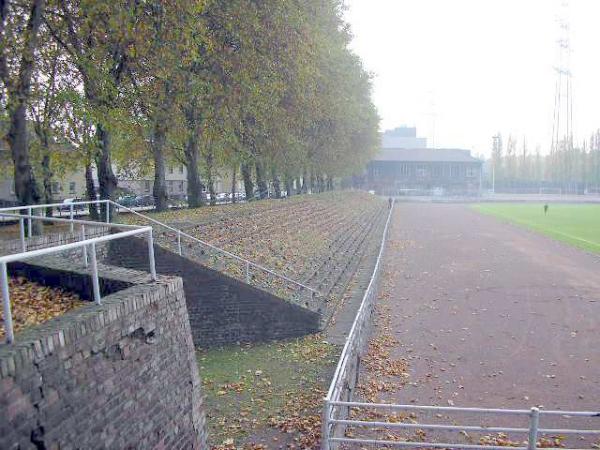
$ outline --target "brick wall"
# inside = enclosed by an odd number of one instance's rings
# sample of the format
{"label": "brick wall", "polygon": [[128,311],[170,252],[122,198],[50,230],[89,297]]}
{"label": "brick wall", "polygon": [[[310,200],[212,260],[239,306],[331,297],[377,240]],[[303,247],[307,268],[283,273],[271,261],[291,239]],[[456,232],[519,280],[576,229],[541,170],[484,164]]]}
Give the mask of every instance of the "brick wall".
{"label": "brick wall", "polygon": [[[155,245],[155,254],[157,273],[180,276],[183,281],[194,344],[203,348],[241,342],[259,342],[296,337],[319,331],[321,315],[286,301],[269,293],[256,288]],[[110,241],[107,260],[108,264],[144,270],[148,267],[146,242],[138,237],[125,240]]]}
{"label": "brick wall", "polygon": [[131,286],[103,297],[102,305],[91,304],[71,311],[62,316],[17,334],[15,344],[0,346],[0,448],[205,448],[204,419],[199,377],[181,278],[160,276],[158,282],[150,282],[148,274],[130,270],[101,267],[101,277],[128,281]]}

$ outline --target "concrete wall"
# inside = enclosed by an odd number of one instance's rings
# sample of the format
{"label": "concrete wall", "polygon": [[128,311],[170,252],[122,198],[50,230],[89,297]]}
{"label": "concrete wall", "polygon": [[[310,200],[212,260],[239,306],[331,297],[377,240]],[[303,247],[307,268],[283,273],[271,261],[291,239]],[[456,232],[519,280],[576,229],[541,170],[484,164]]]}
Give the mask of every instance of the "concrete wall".
{"label": "concrete wall", "polygon": [[[240,342],[261,342],[296,337],[314,333],[319,330],[321,315],[286,301],[266,292],[247,285],[235,279],[155,245],[156,268],[158,273],[180,276],[183,280],[194,344],[204,348]],[[111,241],[106,262],[110,264],[144,270],[148,267],[146,241],[136,238],[124,240]]]}
{"label": "concrete wall", "polygon": [[[151,282],[147,274],[124,269],[102,267],[102,278],[114,278],[113,287],[127,280],[129,287],[104,297],[102,305],[91,304],[71,311],[60,317],[17,334],[15,344],[0,346],[0,448],[28,449],[107,448],[205,448],[205,427],[199,377],[181,279],[161,276],[158,282]],[[39,262],[30,263],[33,272]],[[77,279],[77,273],[64,278]],[[60,270],[60,264],[52,269]]]}

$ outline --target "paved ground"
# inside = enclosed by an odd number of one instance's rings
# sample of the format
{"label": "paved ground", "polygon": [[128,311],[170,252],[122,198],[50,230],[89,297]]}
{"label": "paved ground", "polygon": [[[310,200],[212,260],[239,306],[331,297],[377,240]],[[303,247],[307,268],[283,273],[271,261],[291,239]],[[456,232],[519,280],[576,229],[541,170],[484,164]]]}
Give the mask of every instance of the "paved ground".
{"label": "paved ground", "polygon": [[374,334],[391,333],[400,341],[392,350],[392,357],[408,359],[409,382],[396,392],[380,394],[381,400],[405,403],[470,406],[528,408],[534,405],[561,409],[600,410],[600,258],[542,236],[479,214],[463,205],[397,203],[385,265],[389,297],[386,315],[390,330],[380,324]]}

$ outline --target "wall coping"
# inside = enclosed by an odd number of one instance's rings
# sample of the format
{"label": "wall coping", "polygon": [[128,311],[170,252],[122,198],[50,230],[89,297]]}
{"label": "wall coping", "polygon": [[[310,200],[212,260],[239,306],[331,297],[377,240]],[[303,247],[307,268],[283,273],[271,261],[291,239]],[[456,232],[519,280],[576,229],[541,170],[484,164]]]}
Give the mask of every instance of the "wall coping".
{"label": "wall coping", "polygon": [[[183,289],[182,279],[178,277],[159,275],[157,281],[152,281],[149,274],[134,270],[98,264],[100,278],[129,282],[132,286],[105,296],[100,305],[93,303],[73,309],[58,317],[53,318],[44,323],[33,326],[18,333],[15,342],[11,344],[0,343],[0,379],[14,377],[19,371],[42,361],[45,357],[57,352],[62,352],[61,359],[66,359],[71,356],[66,353],[66,347],[110,324],[128,316],[133,312],[169,297],[170,294]],[[46,257],[28,261],[31,263],[66,271],[87,274],[83,269],[71,268],[67,269],[69,261]],[[123,330],[123,336],[133,333],[140,326],[130,325],[129,329]],[[145,323],[144,328],[146,334],[153,331],[155,324]],[[95,344],[99,351],[104,347],[102,341]]]}

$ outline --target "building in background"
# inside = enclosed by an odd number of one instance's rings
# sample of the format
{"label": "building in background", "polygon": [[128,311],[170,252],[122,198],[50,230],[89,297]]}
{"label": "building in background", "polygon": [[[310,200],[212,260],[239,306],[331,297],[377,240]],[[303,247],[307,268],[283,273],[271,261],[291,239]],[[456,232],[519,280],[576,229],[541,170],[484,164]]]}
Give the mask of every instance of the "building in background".
{"label": "building in background", "polygon": [[382,135],[382,148],[427,148],[427,142],[426,138],[417,137],[417,132],[415,127],[407,127],[403,126],[391,130],[385,131]]}
{"label": "building in background", "polygon": [[426,148],[426,139],[417,137],[415,128],[400,127],[382,134],[382,147],[378,154],[368,163],[366,178],[367,188],[381,195],[391,196],[408,195],[448,195],[469,196],[480,195],[481,191],[482,171],[482,161],[472,156],[469,150],[460,149]]}

